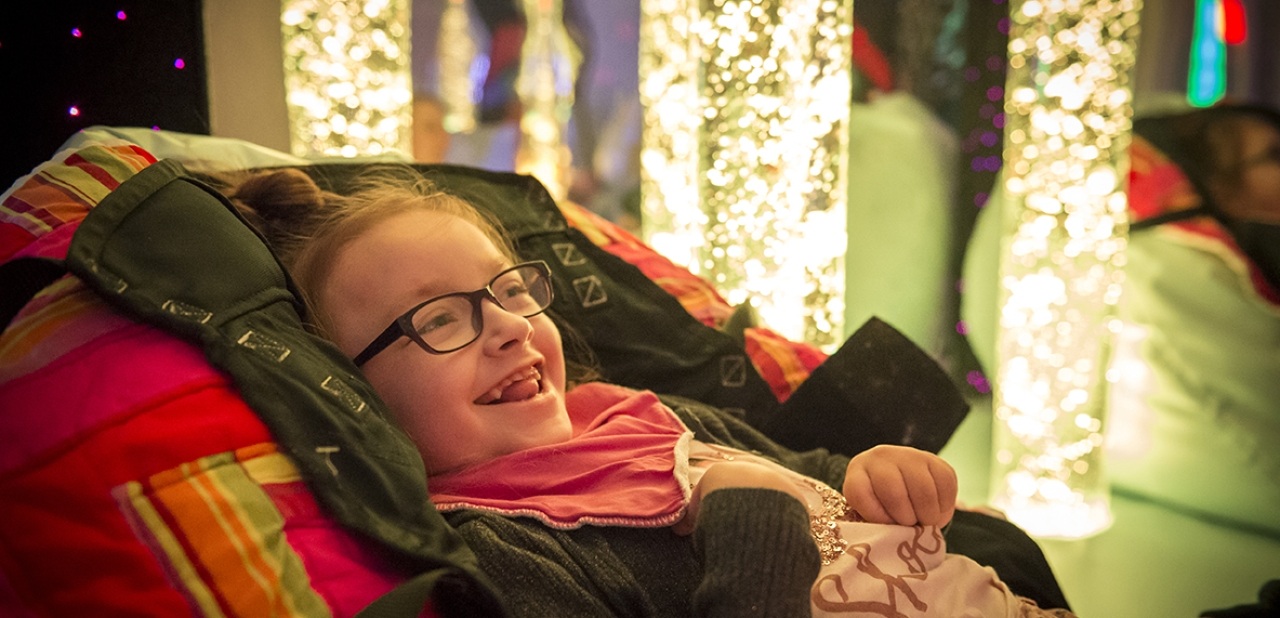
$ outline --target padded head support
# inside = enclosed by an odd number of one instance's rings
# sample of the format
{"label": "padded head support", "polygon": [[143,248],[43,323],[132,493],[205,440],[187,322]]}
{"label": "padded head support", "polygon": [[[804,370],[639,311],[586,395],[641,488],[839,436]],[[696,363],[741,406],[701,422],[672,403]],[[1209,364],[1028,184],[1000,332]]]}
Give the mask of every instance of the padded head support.
{"label": "padded head support", "polygon": [[425,471],[416,447],[391,423],[384,405],[346,357],[331,344],[307,332],[300,317],[300,305],[288,277],[261,239],[242,221],[224,197],[186,176],[180,164],[161,160],[120,185],[83,220],[66,257],[69,269],[111,304],[142,321],[187,338],[202,347],[210,362],[230,375],[245,401],[257,412],[286,453],[293,458],[317,496],[342,524],[360,531],[413,560],[419,569],[440,568],[452,585],[443,587],[471,603],[493,602],[474,570],[474,557],[427,499]]}

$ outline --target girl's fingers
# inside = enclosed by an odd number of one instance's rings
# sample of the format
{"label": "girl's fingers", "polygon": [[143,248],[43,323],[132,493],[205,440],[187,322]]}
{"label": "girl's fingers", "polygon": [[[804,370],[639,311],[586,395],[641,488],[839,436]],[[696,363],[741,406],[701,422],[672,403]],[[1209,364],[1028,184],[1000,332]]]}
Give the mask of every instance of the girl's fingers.
{"label": "girl's fingers", "polygon": [[935,480],[927,466],[919,466],[902,470],[903,477],[913,512],[915,523],[930,525],[936,524],[941,515],[940,502]]}
{"label": "girl's fingers", "polygon": [[958,486],[954,469],[937,455],[905,447],[878,446],[854,458],[846,470],[845,494],[851,505],[868,521],[906,525],[945,525],[953,517]]}
{"label": "girl's fingers", "polygon": [[878,466],[872,470],[870,475],[873,482],[873,489],[880,504],[891,517],[892,523],[903,525],[914,525],[918,522],[907,486],[906,480],[896,465]]}
{"label": "girl's fingers", "polygon": [[935,481],[940,511],[939,518],[935,525],[946,525],[954,515],[958,494],[958,478],[953,468],[944,461],[940,459],[936,461],[930,461],[929,468]]}
{"label": "girl's fingers", "polygon": [[886,511],[875,494],[871,480],[864,469],[851,467],[848,471],[843,492],[850,506],[863,520],[873,523],[889,524],[894,523],[893,517]]}

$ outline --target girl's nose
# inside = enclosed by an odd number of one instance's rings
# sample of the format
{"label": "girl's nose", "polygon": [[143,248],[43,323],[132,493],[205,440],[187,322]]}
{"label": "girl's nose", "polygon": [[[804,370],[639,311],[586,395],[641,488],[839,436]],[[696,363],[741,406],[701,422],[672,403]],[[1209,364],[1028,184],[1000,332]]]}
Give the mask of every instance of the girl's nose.
{"label": "girl's nose", "polygon": [[529,319],[508,311],[504,309],[490,299],[481,303],[482,308],[483,330],[480,335],[486,353],[495,353],[515,347],[519,347],[532,338],[533,326]]}

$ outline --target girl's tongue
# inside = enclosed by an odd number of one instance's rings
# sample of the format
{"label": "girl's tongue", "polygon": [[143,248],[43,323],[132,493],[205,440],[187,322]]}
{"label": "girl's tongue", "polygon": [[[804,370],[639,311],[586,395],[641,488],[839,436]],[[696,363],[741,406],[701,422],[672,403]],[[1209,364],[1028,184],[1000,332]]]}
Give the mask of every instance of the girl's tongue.
{"label": "girl's tongue", "polygon": [[540,389],[537,380],[530,378],[515,381],[502,390],[500,395],[494,403],[505,403],[526,400],[536,395]]}
{"label": "girl's tongue", "polygon": [[478,399],[476,403],[486,405],[526,400],[538,394],[541,389],[540,383],[541,375],[537,367],[533,367],[526,371],[505,380],[502,384],[498,385]]}

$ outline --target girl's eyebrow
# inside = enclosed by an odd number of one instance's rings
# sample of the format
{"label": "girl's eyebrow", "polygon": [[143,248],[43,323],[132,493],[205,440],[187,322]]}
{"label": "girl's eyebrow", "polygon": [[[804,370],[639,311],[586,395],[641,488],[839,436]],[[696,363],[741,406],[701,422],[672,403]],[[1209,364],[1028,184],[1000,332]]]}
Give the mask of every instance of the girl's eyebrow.
{"label": "girl's eyebrow", "polygon": [[478,285],[464,289],[453,289],[447,286],[437,278],[433,278],[414,290],[416,300],[411,301],[406,307],[406,311],[413,306],[433,298],[452,293],[469,292],[489,283],[492,278],[502,271],[512,267],[515,264],[503,256],[489,261],[488,277]]}

